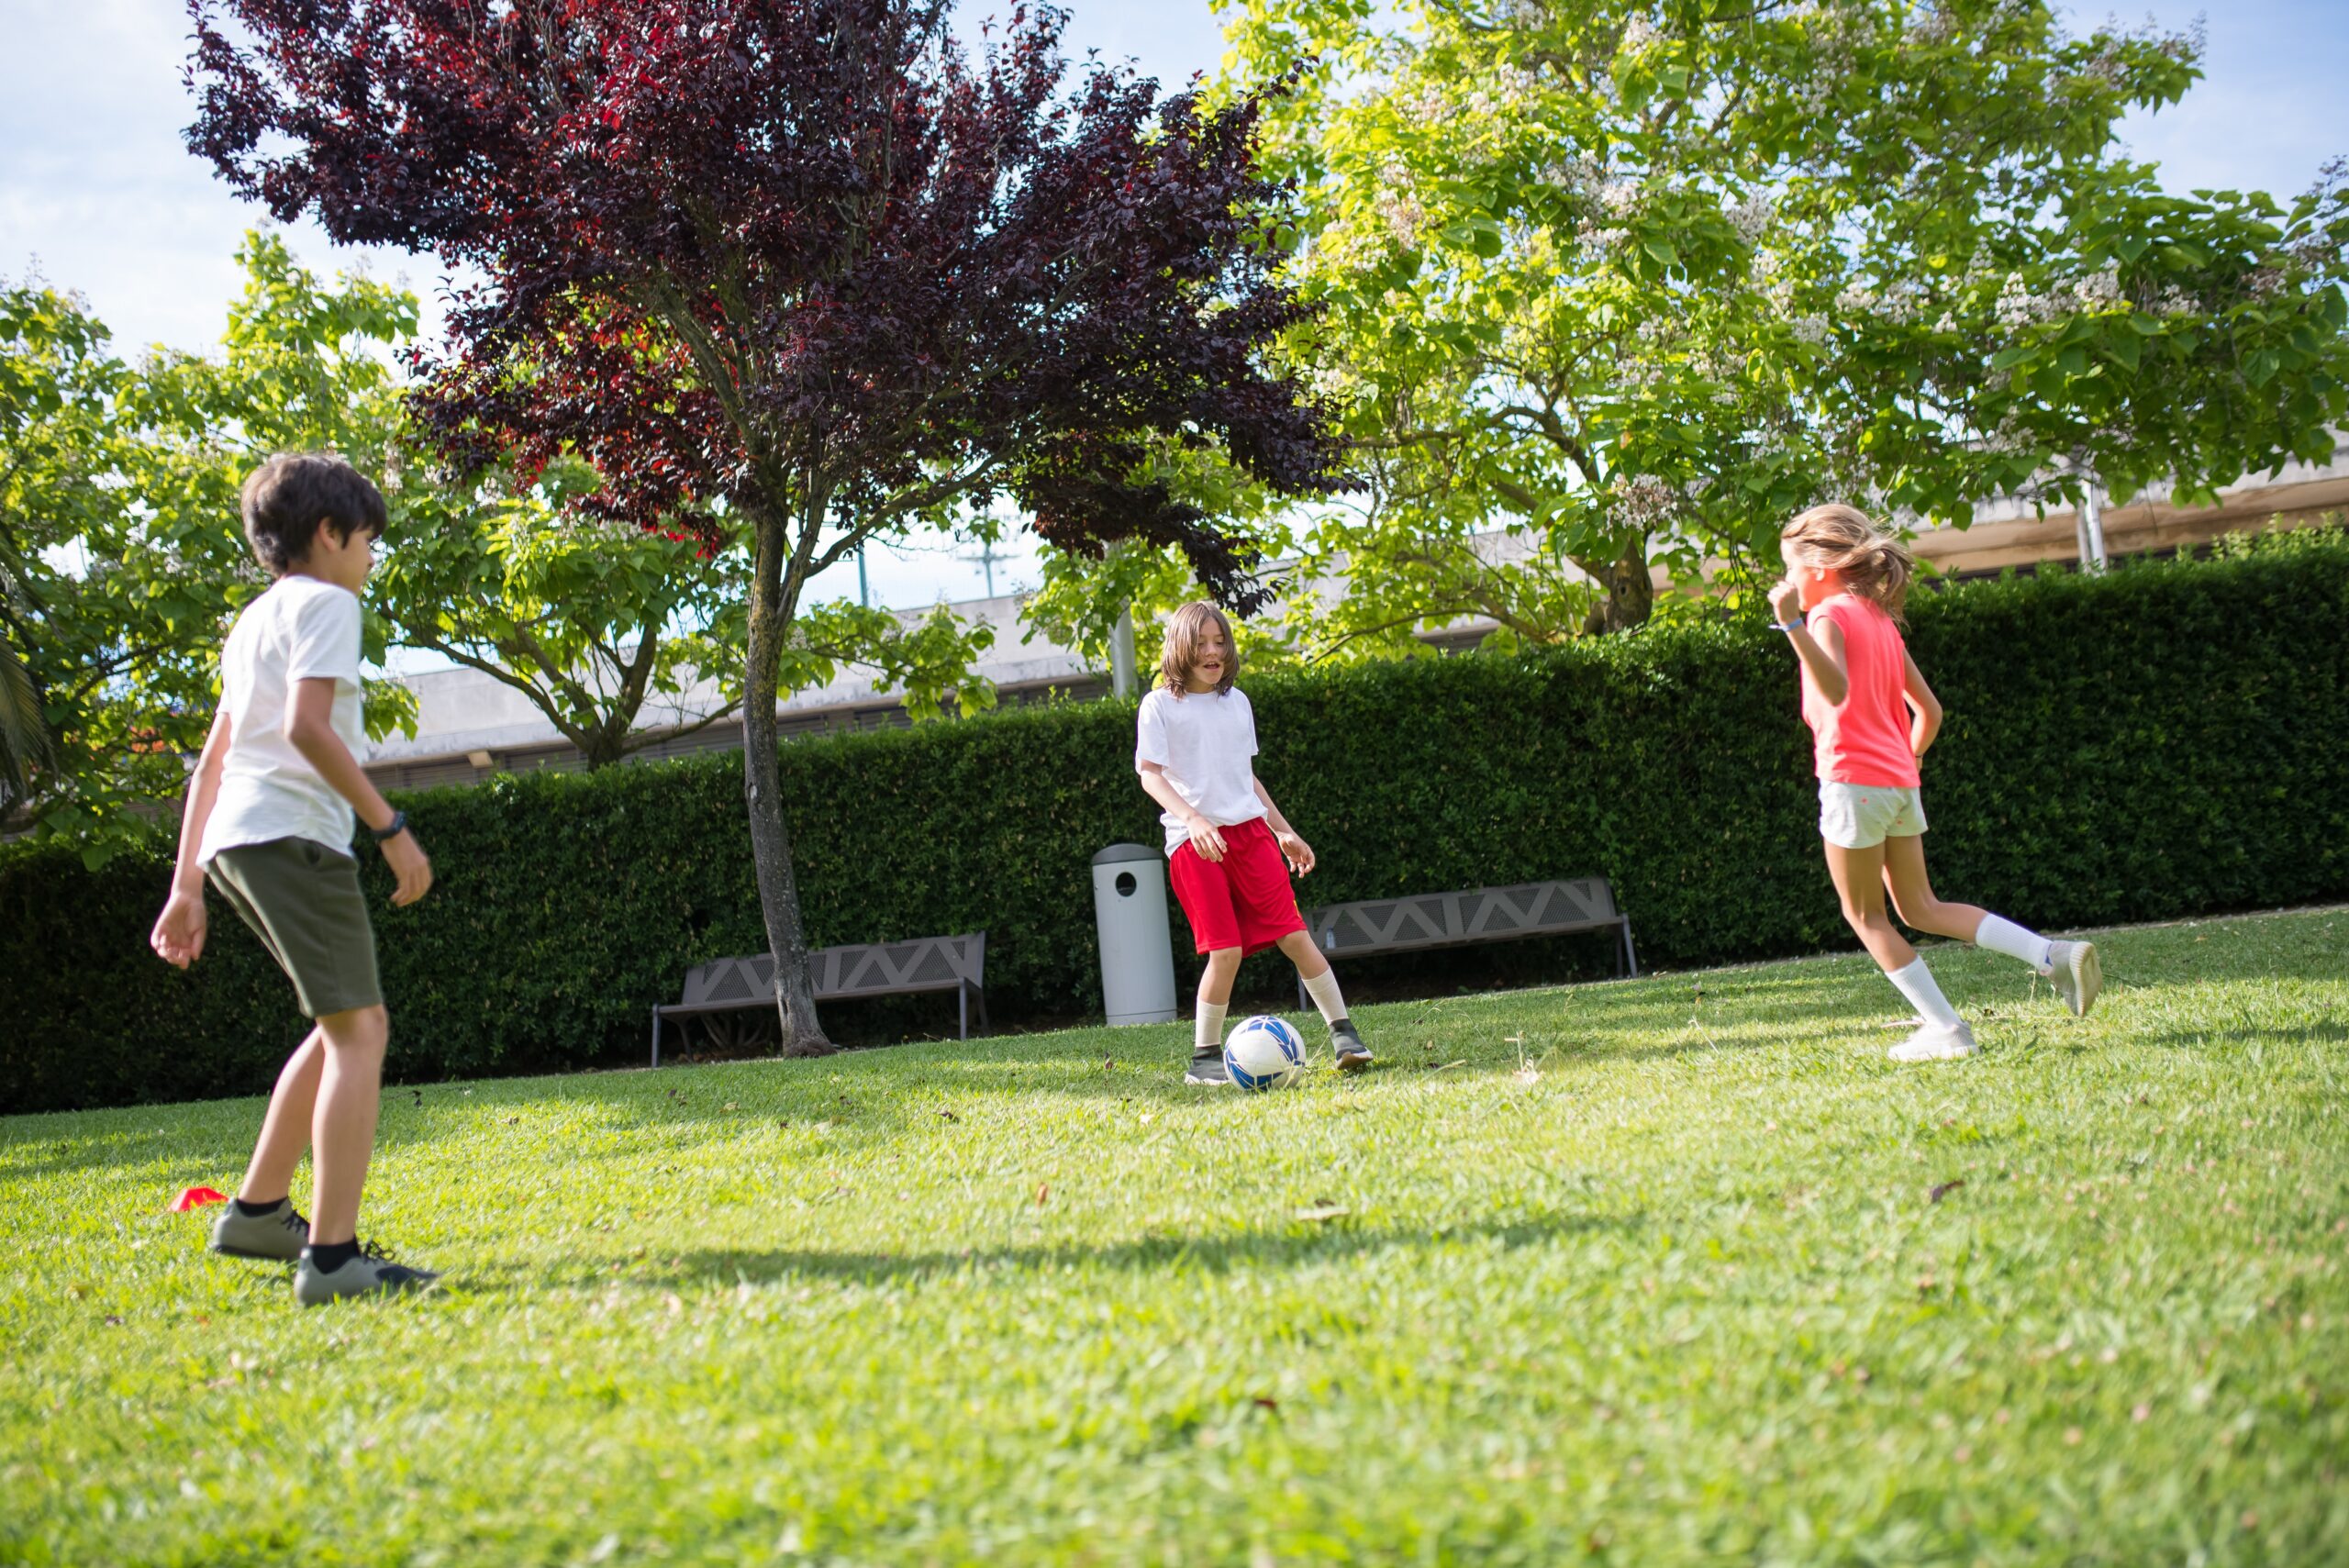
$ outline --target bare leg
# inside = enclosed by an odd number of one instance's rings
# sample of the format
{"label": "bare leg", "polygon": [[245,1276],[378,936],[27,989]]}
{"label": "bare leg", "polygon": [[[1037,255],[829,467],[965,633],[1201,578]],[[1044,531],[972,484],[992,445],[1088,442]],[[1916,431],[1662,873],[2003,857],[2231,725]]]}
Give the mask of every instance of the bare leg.
{"label": "bare leg", "polygon": [[1842,902],[1844,917],[1872,956],[1888,975],[1915,962],[1916,951],[1895,927],[1887,911],[1884,884],[1884,846],[1853,850],[1828,843],[1824,845],[1827,862]]}
{"label": "bare leg", "polygon": [[1293,962],[1301,979],[1310,981],[1318,978],[1330,968],[1328,961],[1312,940],[1309,933],[1300,930],[1283,937],[1277,944],[1278,950]]}
{"label": "bare leg", "polygon": [[289,1195],[293,1177],[310,1139],[315,1104],[323,1065],[324,1041],[321,1030],[314,1028],[281,1070],[251,1158],[236,1196],[251,1204],[271,1204]]}
{"label": "bare leg", "polygon": [[1958,940],[1973,941],[1987,912],[1976,906],[1941,901],[1933,894],[1927,872],[1921,834],[1886,839],[1882,846],[1884,879],[1899,918],[1911,929]]}
{"label": "bare leg", "polygon": [[1214,950],[1209,954],[1197,988],[1197,1000],[1202,1006],[1228,1006],[1241,961],[1241,950],[1238,948]]}
{"label": "bare leg", "polygon": [[377,1128],[382,1066],[388,1037],[387,1009],[379,1005],[324,1016],[317,1020],[324,1059],[312,1127],[315,1184],[312,1242],[342,1243],[355,1240],[361,1195]]}

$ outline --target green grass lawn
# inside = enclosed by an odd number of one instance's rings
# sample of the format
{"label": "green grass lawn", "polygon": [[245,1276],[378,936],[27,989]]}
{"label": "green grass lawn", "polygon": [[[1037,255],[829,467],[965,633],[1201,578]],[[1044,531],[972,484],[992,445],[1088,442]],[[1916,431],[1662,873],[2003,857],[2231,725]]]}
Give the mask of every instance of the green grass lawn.
{"label": "green grass lawn", "polygon": [[940,1562],[2344,1562],[2349,1549],[2349,910],[2112,932],[2104,1005],[2077,1024],[2015,963],[1946,947],[1932,957],[1987,1047],[1972,1062],[1900,1069],[1883,1060],[1898,997],[1860,957],[1364,1008],[1380,1071],[1268,1096],[1184,1089],[1185,1028],[1080,1031],[770,1062],[403,1089],[388,1095],[367,1232],[451,1278],[435,1298],[297,1310],[284,1271],[206,1256],[202,1217],[164,1212],[181,1185],[233,1185],[261,1108],[250,1100],[0,1121],[8,1270],[0,1284],[0,1560],[52,1563]]}

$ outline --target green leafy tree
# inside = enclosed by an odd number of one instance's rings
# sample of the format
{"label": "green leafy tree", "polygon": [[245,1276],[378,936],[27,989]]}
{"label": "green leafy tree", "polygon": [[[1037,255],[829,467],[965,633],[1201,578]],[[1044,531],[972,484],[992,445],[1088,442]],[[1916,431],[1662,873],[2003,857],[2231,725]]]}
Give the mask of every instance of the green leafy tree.
{"label": "green leafy tree", "polygon": [[[266,455],[289,449],[340,450],[384,485],[393,516],[392,534],[367,598],[363,653],[378,668],[396,647],[439,653],[520,690],[596,766],[738,710],[729,638],[738,640],[746,578],[740,547],[580,522],[561,506],[567,494],[596,484],[592,471],[571,463],[523,485],[507,471],[453,484],[417,455],[395,359],[416,332],[417,302],[406,291],[358,276],[325,285],[274,235],[253,234],[239,253],[248,282],[212,354],[159,350],[132,366],[110,352],[107,329],[69,294],[30,284],[0,291],[0,807],[13,825],[73,838],[100,861],[176,796],[217,701],[217,649],[236,614],[268,584],[242,539],[237,503],[243,476]],[[809,610],[782,661],[784,691],[823,684],[853,667],[898,692],[918,717],[974,709],[993,700],[969,666],[993,635],[941,611],[912,620],[838,602]],[[396,681],[368,680],[365,716],[373,737],[415,728],[415,697]]]}
{"label": "green leafy tree", "polygon": [[178,468],[187,412],[145,368],[129,366],[110,351],[108,331],[76,297],[32,283],[0,290],[0,713],[5,713],[0,792],[9,827],[77,839],[95,865],[138,830],[139,809],[159,806],[177,793],[185,773],[180,757],[199,746],[211,712],[213,640],[223,619],[261,585],[235,537],[185,501]]}
{"label": "green leafy tree", "polygon": [[2122,114],[2176,103],[2199,74],[2194,39],[2106,28],[2074,37],[2036,0],[1678,0],[1660,5],[1606,0],[1228,0],[1229,34],[1246,79],[1307,68],[1308,88],[1278,106],[1277,147],[1308,198],[1296,277],[1322,311],[1291,336],[1327,395],[1341,401],[1368,479],[1358,511],[1331,513],[1309,532],[1310,564],[1345,572],[1349,591],[1331,606],[1302,606],[1319,649],[1394,650],[1420,627],[1483,615],[1526,641],[1640,625],[1654,611],[1653,570],[1745,576],[1775,567],[1776,528],[1793,509],[1832,495],[1905,517],[1965,523],[1973,499],[2000,491],[2069,495],[2097,478],[2120,494],[2161,478],[2198,495],[2251,469],[2326,453],[2343,412],[2343,243],[2349,237],[2339,168],[2289,208],[2254,193],[2168,196],[2112,139]]}
{"label": "green leafy tree", "polygon": [[[1110,668],[1112,641],[1122,619],[1134,632],[1139,688],[1147,689],[1159,651],[1158,627],[1180,605],[1212,595],[1181,548],[1131,539],[1094,551],[1047,550],[1041,557],[1041,584],[1020,606],[1028,640],[1043,634],[1079,654],[1095,670]],[[1303,584],[1279,565],[1297,550],[1288,501],[1230,462],[1219,450],[1164,439],[1152,443],[1139,480],[1161,488],[1174,505],[1198,512],[1248,540],[1259,558],[1270,563],[1268,589],[1275,595],[1297,592]],[[1296,662],[1285,616],[1257,616],[1248,627],[1245,644],[1247,667],[1257,671]]]}

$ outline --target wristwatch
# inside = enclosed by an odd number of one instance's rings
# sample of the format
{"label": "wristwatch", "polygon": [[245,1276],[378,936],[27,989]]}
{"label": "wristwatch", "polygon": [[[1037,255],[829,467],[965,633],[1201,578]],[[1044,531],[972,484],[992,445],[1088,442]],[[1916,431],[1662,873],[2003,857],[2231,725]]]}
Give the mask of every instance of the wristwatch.
{"label": "wristwatch", "polygon": [[395,816],[389,824],[381,828],[370,828],[369,830],[376,842],[381,844],[408,830],[408,822],[404,810],[395,810]]}

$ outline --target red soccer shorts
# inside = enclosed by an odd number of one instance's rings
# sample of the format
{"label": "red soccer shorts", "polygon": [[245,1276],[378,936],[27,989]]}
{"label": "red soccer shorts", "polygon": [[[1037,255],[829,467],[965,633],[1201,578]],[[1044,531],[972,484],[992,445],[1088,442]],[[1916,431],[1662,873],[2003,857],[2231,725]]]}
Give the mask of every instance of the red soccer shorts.
{"label": "red soccer shorts", "polygon": [[1285,859],[1266,821],[1257,819],[1220,828],[1227,851],[1220,862],[1208,862],[1189,842],[1180,846],[1170,859],[1170,881],[1195,936],[1196,950],[1201,953],[1237,947],[1249,955],[1271,947],[1288,934],[1305,930]]}

